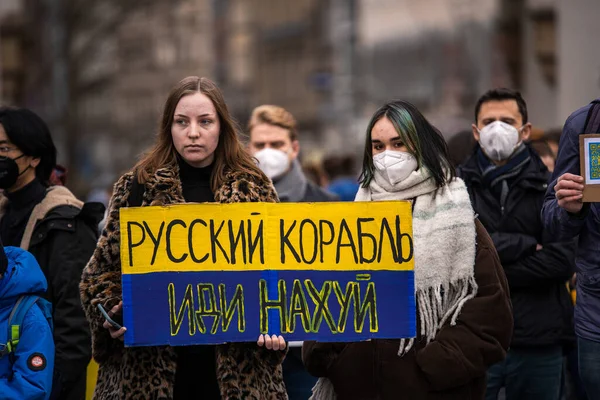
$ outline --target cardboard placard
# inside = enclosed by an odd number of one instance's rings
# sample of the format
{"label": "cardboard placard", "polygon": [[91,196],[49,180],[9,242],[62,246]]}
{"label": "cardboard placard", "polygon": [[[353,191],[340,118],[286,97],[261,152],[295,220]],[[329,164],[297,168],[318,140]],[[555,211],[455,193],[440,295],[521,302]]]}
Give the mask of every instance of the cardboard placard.
{"label": "cardboard placard", "polygon": [[583,202],[600,202],[600,134],[579,134],[580,160],[580,173],[584,180]]}
{"label": "cardboard placard", "polygon": [[187,204],[164,207],[125,208],[120,211],[123,306],[126,346],[217,344],[227,342],[255,342],[260,334],[282,334],[288,340],[355,341],[373,338],[407,338],[416,336],[416,311],[414,293],[414,253],[412,233],[412,213],[410,203],[402,201],[387,202]]}

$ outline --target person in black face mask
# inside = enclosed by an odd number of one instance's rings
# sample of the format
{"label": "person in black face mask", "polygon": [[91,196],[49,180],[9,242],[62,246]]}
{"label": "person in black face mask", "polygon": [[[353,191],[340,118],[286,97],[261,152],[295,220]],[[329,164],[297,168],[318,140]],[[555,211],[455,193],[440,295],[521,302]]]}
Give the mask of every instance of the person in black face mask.
{"label": "person in black face mask", "polygon": [[50,176],[56,165],[56,150],[49,131],[43,120],[29,109],[0,108],[0,201],[0,237],[4,245],[19,247],[32,253],[37,260],[48,282],[46,297],[53,305],[54,315],[54,338],[56,349],[55,371],[57,375],[52,399],[79,400],[85,398],[87,366],[91,358],[91,343],[89,327],[80,303],[78,286],[82,271],[94,250],[97,239],[97,224],[103,218],[104,206],[99,203],[83,204],[65,186],[50,186]]}
{"label": "person in black face mask", "polygon": [[[20,116],[17,121],[12,118],[8,124],[0,123],[0,188],[5,194],[0,204],[3,216],[0,220],[0,235],[6,245],[19,247],[23,238],[28,219],[33,209],[45,196],[46,187],[43,182],[36,178],[36,169],[39,165],[41,175],[50,164],[54,164],[56,160],[56,151],[53,146],[49,133],[44,125],[49,143],[42,143],[38,151],[30,151],[28,155],[12,141],[3,125],[12,125],[8,127],[17,143],[22,141],[26,143],[28,135],[21,129],[11,129],[24,124],[24,119],[30,112],[26,110],[12,110],[6,109],[6,115]],[[44,163],[40,165],[42,159],[38,154],[45,152]],[[33,131],[36,127],[36,122],[30,125]],[[43,124],[42,120],[32,120]]]}
{"label": "person in black face mask", "polygon": [[[7,189],[13,187],[16,182],[21,175],[29,170],[31,166],[27,166],[22,172],[19,172],[19,167],[16,161],[23,157],[25,155],[21,153],[21,155],[14,159],[7,156],[0,156],[0,177],[0,189]],[[8,154],[12,149],[6,146],[7,147],[0,147],[0,154]]]}

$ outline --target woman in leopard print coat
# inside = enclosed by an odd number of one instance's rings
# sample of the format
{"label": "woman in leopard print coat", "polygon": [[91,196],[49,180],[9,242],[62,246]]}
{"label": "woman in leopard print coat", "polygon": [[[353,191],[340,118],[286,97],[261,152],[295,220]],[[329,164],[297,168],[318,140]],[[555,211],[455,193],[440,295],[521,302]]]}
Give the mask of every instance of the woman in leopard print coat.
{"label": "woman in leopard print coat", "polygon": [[[187,77],[174,88],[166,102],[157,142],[154,147],[131,171],[122,176],[115,186],[106,225],[95,251],[84,271],[80,287],[82,303],[92,330],[94,359],[99,363],[99,373],[94,395],[94,399],[173,399],[178,359],[178,354],[171,346],[139,347],[124,347],[122,340],[123,330],[111,330],[95,306],[99,303],[113,311],[120,311],[122,295],[121,280],[119,211],[121,207],[129,207],[133,192],[141,193],[141,206],[178,204],[185,202],[180,175],[180,167],[182,160],[193,166],[204,167],[211,164],[210,189],[216,202],[226,203],[243,202],[278,202],[277,196],[270,181],[258,168],[239,142],[235,125],[230,116],[221,93],[214,83],[205,78]],[[273,340],[267,336],[259,338],[259,343],[232,343],[215,346],[215,372],[221,399],[257,399],[281,400],[288,399],[282,377],[281,363],[285,355],[285,343],[281,337]],[[197,398],[203,398],[202,376],[198,376]],[[194,107],[207,110],[198,113]],[[191,110],[193,118],[185,117]]]}

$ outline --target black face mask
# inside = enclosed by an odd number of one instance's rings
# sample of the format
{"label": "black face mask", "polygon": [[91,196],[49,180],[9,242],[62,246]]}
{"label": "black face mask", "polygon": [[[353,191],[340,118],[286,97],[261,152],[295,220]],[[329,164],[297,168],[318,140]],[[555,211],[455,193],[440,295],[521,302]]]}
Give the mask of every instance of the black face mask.
{"label": "black face mask", "polygon": [[24,170],[20,174],[16,160],[17,160],[25,155],[23,154],[18,157],[14,159],[8,158],[0,159],[0,189],[8,189],[12,187],[16,182],[19,176],[28,170],[29,166]]}

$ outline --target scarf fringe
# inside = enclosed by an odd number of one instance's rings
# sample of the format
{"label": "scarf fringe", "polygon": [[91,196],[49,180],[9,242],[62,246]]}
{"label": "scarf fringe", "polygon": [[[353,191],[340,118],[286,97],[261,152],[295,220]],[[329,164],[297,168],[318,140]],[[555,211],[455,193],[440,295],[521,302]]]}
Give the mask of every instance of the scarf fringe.
{"label": "scarf fringe", "polygon": [[[447,286],[443,285],[427,288],[423,290],[417,290],[416,295],[418,309],[418,313],[421,323],[420,336],[426,339],[426,344],[430,343],[444,324],[449,320],[451,327],[455,325],[465,303],[477,295],[478,286],[474,277],[469,277],[451,283]],[[410,351],[414,344],[414,338],[409,339],[401,339],[398,352],[398,356],[402,357]]]}
{"label": "scarf fringe", "polygon": [[[421,321],[421,336],[426,338],[426,344],[429,344],[435,337],[440,328],[449,320],[452,326],[456,325],[456,322],[465,303],[477,295],[478,286],[474,277],[470,277],[451,283],[449,286],[441,285],[435,288],[431,287],[424,290],[418,290],[416,294],[417,302],[419,309],[419,314]],[[336,400],[337,397],[332,383],[328,378],[319,378],[312,390],[312,394],[309,400]],[[413,348],[415,342],[415,338],[401,338],[398,353],[399,358],[405,355]]]}
{"label": "scarf fringe", "polygon": [[309,400],[334,400],[337,398],[332,382],[328,379],[323,377],[318,379],[317,383],[315,385],[312,389],[312,394]]}
{"label": "scarf fringe", "polygon": [[[438,188],[426,169],[419,169],[411,174],[399,184],[392,185],[376,173],[368,188],[362,188],[358,191],[355,201],[395,201],[415,199],[413,206],[414,259],[415,289],[415,302],[420,325],[420,329],[417,336],[420,340],[425,339],[427,345],[433,340],[440,329],[447,324],[455,325],[465,303],[476,296],[478,288],[474,275],[474,269],[476,250],[476,234],[474,221],[470,224],[474,215],[469,196],[463,181],[457,178],[442,188]],[[405,338],[400,340],[398,356],[402,357],[415,347],[416,338]],[[450,265],[446,259],[449,251],[453,252]],[[314,397],[313,400],[330,400],[326,397]],[[314,387],[321,393],[323,383]]]}

